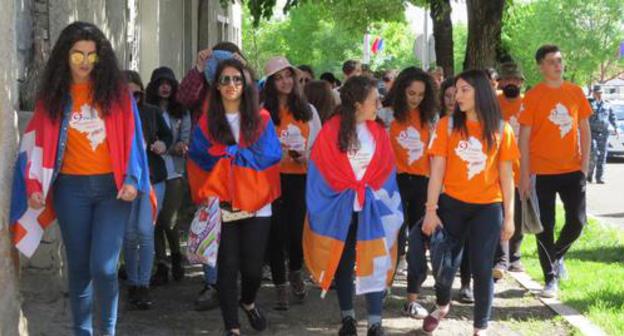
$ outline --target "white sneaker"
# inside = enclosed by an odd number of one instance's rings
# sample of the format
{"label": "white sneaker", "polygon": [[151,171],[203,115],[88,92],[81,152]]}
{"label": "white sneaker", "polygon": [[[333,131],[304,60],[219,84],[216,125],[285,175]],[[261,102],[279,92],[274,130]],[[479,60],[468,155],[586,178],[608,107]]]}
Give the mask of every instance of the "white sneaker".
{"label": "white sneaker", "polygon": [[406,316],[416,319],[423,319],[428,315],[428,311],[418,303],[416,302],[407,302],[404,306],[402,310],[403,315]]}
{"label": "white sneaker", "polygon": [[550,282],[546,283],[540,295],[541,297],[546,298],[555,298],[557,297],[558,289],[558,285],[556,280],[551,280]]}

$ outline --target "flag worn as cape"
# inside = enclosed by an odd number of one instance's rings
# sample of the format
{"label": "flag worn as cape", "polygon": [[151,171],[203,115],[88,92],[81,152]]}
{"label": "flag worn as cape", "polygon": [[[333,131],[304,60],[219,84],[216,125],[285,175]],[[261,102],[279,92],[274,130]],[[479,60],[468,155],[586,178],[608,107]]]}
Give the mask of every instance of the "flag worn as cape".
{"label": "flag worn as cape", "polygon": [[401,200],[396,181],[396,168],[394,156],[387,133],[382,125],[372,121],[367,122],[368,128],[376,142],[375,152],[362,180],[357,181],[346,154],[340,151],[338,145],[338,134],[340,126],[340,116],[333,116],[322,129],[312,149],[307,178],[306,197],[308,216],[304,229],[303,241],[305,262],[314,279],[325,292],[329,289],[344,249],[346,239],[353,214],[355,197],[362,206],[362,211],[357,213],[358,223],[356,238],[356,293],[361,294],[385,290],[392,278],[397,256],[397,239],[399,230],[403,222],[403,214]]}
{"label": "flag worn as cape", "polygon": [[209,134],[207,113],[203,114],[193,132],[188,153],[187,168],[189,183],[193,200],[197,205],[205,202],[209,197],[214,196],[218,197],[220,201],[230,203],[233,208],[249,212],[255,212],[278,198],[281,194],[279,172],[279,164],[282,157],[282,150],[275,129],[268,112],[264,109],[260,111],[261,120],[258,139],[252,144],[247,144],[241,139],[238,144],[228,146],[215,142]]}
{"label": "flag worn as cape", "polygon": [[[14,171],[10,217],[12,240],[18,250],[28,257],[33,255],[41,240],[44,230],[57,218],[53,208],[52,193],[52,184],[55,173],[55,167],[61,124],[60,118],[55,120],[50,117],[43,103],[38,102],[33,115],[27,126],[23,135]],[[131,183],[136,187],[143,207],[147,207],[147,211],[142,211],[143,214],[150,215],[149,206],[154,217],[156,206],[149,179],[149,172],[141,124],[136,104],[128,92],[121,94],[117,103],[112,104],[110,113],[104,119],[106,130],[106,140],[109,147],[115,182],[118,189],[126,182]],[[45,200],[45,207],[41,209],[33,209],[28,206],[28,197],[35,192],[41,192]],[[72,105],[71,99],[65,105],[66,115]]]}

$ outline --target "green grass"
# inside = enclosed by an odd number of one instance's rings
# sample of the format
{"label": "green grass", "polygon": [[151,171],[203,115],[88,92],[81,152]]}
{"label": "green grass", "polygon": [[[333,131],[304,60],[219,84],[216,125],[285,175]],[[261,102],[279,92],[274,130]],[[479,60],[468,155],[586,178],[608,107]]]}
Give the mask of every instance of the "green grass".
{"label": "green grass", "polygon": [[[560,282],[559,300],[581,312],[610,335],[624,335],[624,232],[606,227],[594,219],[590,219],[588,224],[583,233],[568,252],[565,258],[565,263],[569,276],[569,280]],[[528,273],[536,280],[543,282],[543,276],[537,255],[535,236],[526,235],[522,248],[523,255],[522,259]],[[557,233],[563,224],[563,208],[557,207]]]}

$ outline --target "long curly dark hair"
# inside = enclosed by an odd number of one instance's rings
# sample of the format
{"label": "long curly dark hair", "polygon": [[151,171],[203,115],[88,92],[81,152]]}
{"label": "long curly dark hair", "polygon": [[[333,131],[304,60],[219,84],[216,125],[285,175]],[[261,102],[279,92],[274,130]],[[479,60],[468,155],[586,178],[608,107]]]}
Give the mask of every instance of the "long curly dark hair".
{"label": "long curly dark hair", "polygon": [[171,92],[168,99],[167,112],[171,115],[176,118],[182,118],[187,110],[176,98],[179,85],[178,81],[173,78],[169,79],[165,78],[159,78],[156,80],[149,82],[145,91],[145,102],[152,105],[159,106],[160,98],[158,94],[158,90],[163,81],[168,81],[171,86]]}
{"label": "long curly dark hair", "polygon": [[[239,108],[241,120],[240,125],[241,136],[245,144],[250,145],[256,141],[259,135],[259,129],[261,122],[259,111],[258,95],[255,86],[248,76],[252,76],[253,72],[245,67],[241,62],[235,59],[228,59],[219,63],[216,71],[215,78],[218,79],[225,68],[231,67],[239,71],[243,79],[243,91]],[[208,128],[210,136],[217,142],[227,145],[232,145],[236,143],[226,116],[226,113],[221,94],[218,89],[218,85],[212,85],[210,89],[208,113]]]}
{"label": "long curly dark hair", "polygon": [[[482,139],[486,141],[488,150],[492,148],[496,142],[496,133],[498,132],[500,124],[502,120],[502,114],[493,88],[488,75],[484,70],[467,70],[457,76],[455,80],[455,86],[460,78],[465,81],[474,88],[475,111],[479,122],[482,128]],[[466,122],[467,118],[466,113],[461,111],[458,104],[452,116],[453,120],[453,131],[459,132],[467,137],[468,132]]]}
{"label": "long curly dark hair", "polygon": [[338,137],[338,145],[341,152],[346,152],[359,149],[360,144],[357,138],[356,127],[356,102],[361,104],[365,101],[372,90],[376,90],[376,81],[366,76],[354,76],[347,80],[340,90],[341,104],[337,110],[341,118],[340,127]]}
{"label": "long curly dark hair", "polygon": [[[287,99],[287,105],[289,110],[293,115],[294,119],[298,121],[306,122],[312,119],[312,112],[306,98],[301,93],[295,72],[291,69],[290,69],[293,80],[293,87]],[[280,125],[278,92],[275,83],[275,74],[267,78],[262,95],[264,108],[266,108],[270,113],[273,121],[275,125]]]}
{"label": "long curly dark hair", "polygon": [[436,115],[437,104],[435,90],[431,76],[421,69],[414,67],[408,67],[399,74],[391,90],[391,94],[392,100],[391,104],[395,119],[400,122],[405,122],[408,118],[410,112],[407,101],[406,90],[414,82],[418,81],[424,83],[425,87],[424,97],[418,106],[421,125],[423,127],[434,122]]}
{"label": "long curly dark hair", "polygon": [[112,47],[109,41],[98,27],[90,23],[76,21],[64,28],[53,48],[38,87],[37,100],[44,104],[50,117],[54,119],[62,118],[64,106],[68,103],[72,78],[69,62],[69,52],[76,42],[83,41],[93,41],[96,45],[98,60],[90,74],[90,78],[93,85],[92,97],[93,101],[103,115],[109,115],[112,105],[120,101],[120,96],[127,91],[125,82]]}

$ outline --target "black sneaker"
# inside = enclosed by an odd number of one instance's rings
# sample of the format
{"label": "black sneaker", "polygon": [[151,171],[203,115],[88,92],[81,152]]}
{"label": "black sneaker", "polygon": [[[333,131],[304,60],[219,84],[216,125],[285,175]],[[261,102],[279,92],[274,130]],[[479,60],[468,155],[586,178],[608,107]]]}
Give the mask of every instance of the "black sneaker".
{"label": "black sneaker", "polygon": [[152,275],[150,282],[150,286],[154,287],[155,286],[162,286],[167,284],[169,280],[169,268],[166,264],[162,263],[158,263],[156,268],[156,272]]}
{"label": "black sneaker", "polygon": [[339,331],[338,335],[341,336],[357,336],[357,322],[354,318],[350,316],[347,316],[342,319],[342,325]]}
{"label": "black sneaker", "polygon": [[377,324],[374,324],[369,328],[367,332],[367,336],[384,336],[385,334],[383,328],[380,323],[375,323]]}
{"label": "black sneaker", "polygon": [[216,288],[210,285],[205,285],[197,297],[194,303],[194,309],[197,311],[205,311],[213,309],[219,307],[218,293]]}
{"label": "black sneaker", "polygon": [[264,331],[267,327],[267,321],[262,311],[256,306],[248,311],[240,302],[240,306],[247,316],[249,322],[253,329],[257,331]]}
{"label": "black sneaker", "polygon": [[138,299],[137,292],[137,288],[139,287],[133,286],[128,286],[128,303],[132,305],[135,305]]}
{"label": "black sneaker", "polygon": [[151,296],[150,296],[148,287],[140,286],[141,287],[137,287],[137,296],[136,307],[141,310],[147,310],[151,308],[152,302]]}

